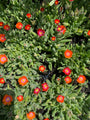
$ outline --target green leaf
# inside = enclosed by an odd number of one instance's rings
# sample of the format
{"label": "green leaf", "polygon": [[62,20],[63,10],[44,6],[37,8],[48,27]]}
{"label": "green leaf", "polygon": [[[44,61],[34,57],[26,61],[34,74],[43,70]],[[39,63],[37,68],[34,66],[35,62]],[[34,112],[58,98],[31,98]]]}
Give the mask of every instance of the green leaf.
{"label": "green leaf", "polygon": [[49,4],[51,7],[55,2],[55,0],[52,0]]}
{"label": "green leaf", "polygon": [[55,109],[52,113],[53,118],[54,117],[57,111]]}
{"label": "green leaf", "polygon": [[62,23],[66,26],[70,26],[71,25],[67,22]]}
{"label": "green leaf", "polygon": [[70,42],[73,40],[71,39],[64,39],[66,40],[61,40],[60,43],[63,42],[61,43]]}
{"label": "green leaf", "polygon": [[76,110],[78,114],[81,114],[82,111],[79,110],[79,107],[75,107],[75,112]]}
{"label": "green leaf", "polygon": [[52,70],[52,63],[49,63],[49,68],[51,72]]}
{"label": "green leaf", "polygon": [[55,80],[55,75],[56,77],[55,73],[52,77],[52,81]]}
{"label": "green leaf", "polygon": [[18,69],[18,70],[15,71],[15,73],[20,74],[22,73],[22,71]]}

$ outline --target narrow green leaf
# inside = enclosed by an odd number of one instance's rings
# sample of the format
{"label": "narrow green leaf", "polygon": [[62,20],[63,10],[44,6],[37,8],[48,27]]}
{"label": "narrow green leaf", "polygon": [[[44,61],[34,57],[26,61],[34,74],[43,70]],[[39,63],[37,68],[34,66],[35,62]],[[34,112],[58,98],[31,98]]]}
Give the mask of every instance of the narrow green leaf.
{"label": "narrow green leaf", "polygon": [[49,4],[51,7],[55,2],[55,0],[52,0]]}
{"label": "narrow green leaf", "polygon": [[61,40],[60,43],[63,42],[61,43],[70,42],[73,40],[71,39],[64,39],[66,40]]}

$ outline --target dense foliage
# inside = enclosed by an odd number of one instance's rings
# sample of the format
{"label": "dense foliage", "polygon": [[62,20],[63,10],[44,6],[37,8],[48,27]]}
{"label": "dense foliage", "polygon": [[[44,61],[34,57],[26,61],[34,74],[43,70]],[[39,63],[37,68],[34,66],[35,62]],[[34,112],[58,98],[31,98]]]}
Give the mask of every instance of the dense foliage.
{"label": "dense foliage", "polygon": [[[88,6],[88,2],[83,1],[83,3],[77,0],[68,0],[58,1],[60,0],[44,1],[43,2],[36,0],[32,1],[32,0],[8,0],[0,2],[0,91],[0,103],[3,106],[0,106],[3,110],[0,115],[1,120],[25,120],[29,119],[40,120],[81,120],[83,117],[83,120],[90,120],[90,95],[87,93],[90,93],[89,84],[89,74],[90,70],[89,66],[90,62],[89,60],[90,56],[89,54],[90,36],[90,19]],[[1,116],[4,115],[5,119]],[[14,109],[14,114],[12,110],[12,109]]]}

